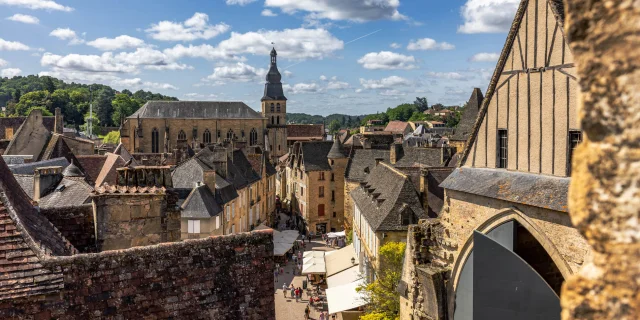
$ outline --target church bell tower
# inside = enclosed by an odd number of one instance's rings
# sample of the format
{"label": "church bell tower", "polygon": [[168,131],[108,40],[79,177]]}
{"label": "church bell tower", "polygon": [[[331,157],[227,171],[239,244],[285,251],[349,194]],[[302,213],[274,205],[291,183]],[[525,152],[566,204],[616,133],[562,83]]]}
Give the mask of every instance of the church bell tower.
{"label": "church bell tower", "polygon": [[286,127],[286,103],[287,99],[284,95],[281,79],[282,77],[277,67],[277,53],[274,47],[270,54],[270,67],[266,76],[266,80],[264,94],[261,100],[262,114],[267,120],[267,125],[268,147],[271,155],[276,158],[286,154],[287,150],[286,140],[287,136]]}

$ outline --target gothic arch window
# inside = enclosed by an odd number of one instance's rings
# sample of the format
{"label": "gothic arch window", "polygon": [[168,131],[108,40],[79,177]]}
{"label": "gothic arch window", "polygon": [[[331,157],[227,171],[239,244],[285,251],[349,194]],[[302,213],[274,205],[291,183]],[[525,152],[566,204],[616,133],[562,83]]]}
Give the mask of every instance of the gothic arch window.
{"label": "gothic arch window", "polygon": [[234,133],[232,129],[229,129],[228,133],[227,131],[227,138],[228,140],[232,140],[234,136]]}
{"label": "gothic arch window", "polygon": [[270,112],[274,112],[274,105],[272,102],[270,105]]}
{"label": "gothic arch window", "polygon": [[277,116],[277,124],[280,124],[280,116]]}
{"label": "gothic arch window", "polygon": [[280,103],[277,103],[276,110],[276,112],[281,112],[281,108]]}
{"label": "gothic arch window", "polygon": [[211,132],[207,129],[206,129],[203,134],[203,143],[208,144],[212,143],[211,142]]}
{"label": "gothic arch window", "polygon": [[245,136],[245,131],[243,130],[241,130],[241,137],[244,138]]}
{"label": "gothic arch window", "polygon": [[178,141],[185,141],[186,139],[186,133],[182,130],[180,130],[178,134]]}
{"label": "gothic arch window", "polygon": [[252,146],[257,144],[258,137],[257,132],[255,129],[256,128],[253,128],[250,133],[250,141],[249,145]]}
{"label": "gothic arch window", "polygon": [[274,122],[275,119],[273,115],[271,118],[271,124],[275,124],[275,120]]}
{"label": "gothic arch window", "polygon": [[159,153],[159,133],[157,128],[153,128],[151,136],[152,144],[151,143],[152,153]]}

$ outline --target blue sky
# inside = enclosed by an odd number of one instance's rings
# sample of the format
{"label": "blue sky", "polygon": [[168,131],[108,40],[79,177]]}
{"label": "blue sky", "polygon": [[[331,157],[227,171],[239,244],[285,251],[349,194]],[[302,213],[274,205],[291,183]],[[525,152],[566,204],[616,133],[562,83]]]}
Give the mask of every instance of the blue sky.
{"label": "blue sky", "polygon": [[199,1],[155,0],[118,1],[110,0],[0,0],[0,76],[37,74],[54,76],[69,81],[106,84],[118,89],[143,89],[178,97],[182,100],[241,100],[258,111],[272,41],[278,51],[278,64],[289,100],[288,111],[327,115],[332,113],[369,114],[425,95],[430,103],[459,104],[468,99],[474,86],[485,91],[519,0],[203,0]]}

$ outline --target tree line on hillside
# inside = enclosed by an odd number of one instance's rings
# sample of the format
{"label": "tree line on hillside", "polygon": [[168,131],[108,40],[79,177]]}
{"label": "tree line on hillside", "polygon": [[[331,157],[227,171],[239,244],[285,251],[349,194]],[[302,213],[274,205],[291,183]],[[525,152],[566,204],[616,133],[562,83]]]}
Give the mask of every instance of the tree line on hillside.
{"label": "tree line on hillside", "polygon": [[289,124],[328,124],[335,120],[342,124],[346,126],[350,126],[359,124],[361,120],[365,115],[354,116],[350,115],[342,114],[332,114],[325,117],[318,115],[311,115],[303,113],[287,113],[287,120]]}
{"label": "tree line on hillside", "polygon": [[177,98],[155,93],[139,90],[134,93],[126,89],[119,92],[108,86],[99,84],[90,85],[74,83],[67,83],[54,77],[30,75],[25,77],[0,78],[0,106],[6,109],[0,116],[27,116],[32,109],[41,109],[45,115],[53,115],[55,108],[60,108],[67,124],[84,129],[84,125],[89,116],[89,109],[90,99],[93,103],[93,124],[99,126],[118,126],[121,118],[129,116],[140,108],[145,103],[150,100],[162,100],[177,101]]}

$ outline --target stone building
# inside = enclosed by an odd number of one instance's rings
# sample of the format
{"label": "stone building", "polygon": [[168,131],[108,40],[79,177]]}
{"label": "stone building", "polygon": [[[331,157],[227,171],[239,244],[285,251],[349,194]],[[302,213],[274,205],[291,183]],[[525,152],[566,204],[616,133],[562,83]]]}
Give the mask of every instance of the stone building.
{"label": "stone building", "polygon": [[[276,64],[276,52],[274,48],[271,53],[270,69],[266,76],[264,94],[261,100],[262,112],[258,113],[242,102],[177,101],[149,101],[122,123],[120,131],[123,146],[134,153],[154,157],[154,154],[170,154],[183,153],[189,149],[194,150],[213,143],[232,142],[250,147],[259,146],[268,151],[276,159],[286,153],[287,132],[286,127],[286,98],[283,92],[281,77]],[[178,164],[182,158],[175,160]]]}
{"label": "stone building", "polygon": [[587,242],[574,227],[568,214],[567,200],[573,150],[580,143],[582,136],[576,110],[577,85],[573,57],[563,32],[564,14],[562,0],[532,1],[522,0],[466,147],[459,166],[441,185],[445,190],[444,207],[438,219],[426,220],[409,232],[401,295],[401,318],[406,319],[483,319],[487,318],[560,319],[560,289],[566,278],[577,272],[591,253]]}
{"label": "stone building", "polygon": [[302,141],[322,141],[326,139],[324,124],[290,124],[286,126],[287,134],[287,148],[291,147],[295,142]]}
{"label": "stone building", "polygon": [[348,159],[338,139],[333,141],[317,141],[295,143],[287,161],[286,166],[282,173],[286,175],[286,201],[295,212],[300,214],[308,231],[325,233],[343,230],[344,204],[344,174]]}

